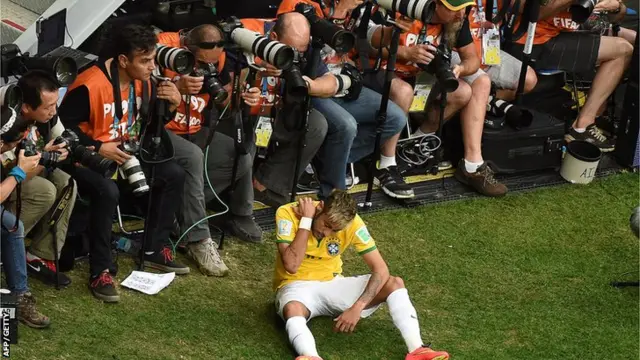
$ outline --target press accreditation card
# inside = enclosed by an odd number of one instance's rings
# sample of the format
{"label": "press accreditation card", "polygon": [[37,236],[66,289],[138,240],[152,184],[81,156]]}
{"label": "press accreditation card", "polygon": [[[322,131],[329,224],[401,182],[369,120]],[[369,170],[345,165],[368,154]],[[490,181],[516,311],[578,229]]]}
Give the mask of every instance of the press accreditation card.
{"label": "press accreditation card", "polygon": [[272,126],[271,117],[263,116],[259,116],[255,132],[256,134],[256,147],[267,148],[273,131]]}
{"label": "press accreditation card", "polygon": [[482,65],[500,65],[501,61],[500,56],[500,34],[499,30],[493,23],[491,27],[482,29]]}

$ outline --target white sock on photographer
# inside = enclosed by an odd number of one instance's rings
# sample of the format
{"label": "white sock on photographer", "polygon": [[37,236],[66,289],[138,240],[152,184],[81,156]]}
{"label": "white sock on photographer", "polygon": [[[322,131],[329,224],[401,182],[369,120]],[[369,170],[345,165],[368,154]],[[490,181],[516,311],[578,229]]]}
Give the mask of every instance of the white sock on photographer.
{"label": "white sock on photographer", "polygon": [[386,300],[393,323],[399,330],[406,344],[409,353],[410,353],[421,347],[423,343],[420,333],[420,329],[416,311],[409,298],[407,288],[401,288],[391,293]]}
{"label": "white sock on photographer", "polygon": [[384,169],[393,166],[397,166],[395,156],[388,157],[383,155],[380,155],[379,169]]}
{"label": "white sock on photographer", "polygon": [[290,318],[286,322],[286,329],[290,342],[298,355],[313,356],[319,357],[316,347],[315,340],[310,330],[307,326],[307,320],[302,316],[295,316]]}
{"label": "white sock on photographer", "polygon": [[483,162],[471,162],[465,159],[464,162],[465,166],[465,170],[469,173],[475,173],[480,166],[482,166]]}

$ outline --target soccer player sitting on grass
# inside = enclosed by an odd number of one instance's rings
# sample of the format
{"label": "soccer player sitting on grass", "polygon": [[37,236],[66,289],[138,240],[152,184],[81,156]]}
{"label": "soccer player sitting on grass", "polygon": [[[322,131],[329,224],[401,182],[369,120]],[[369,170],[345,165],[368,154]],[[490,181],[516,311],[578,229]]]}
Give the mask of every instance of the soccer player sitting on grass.
{"label": "soccer player sitting on grass", "polygon": [[[450,358],[447,352],[435,351],[423,345],[416,311],[409,298],[408,293],[401,278],[390,275],[386,264],[378,250],[363,221],[356,213],[356,202],[347,192],[335,189],[323,203],[302,197],[299,202],[281,206],[276,213],[278,255],[274,274],[275,304],[278,313],[286,323],[286,330],[290,341],[299,356],[298,360],[320,360],[313,335],[305,323],[316,316],[330,316],[334,318],[334,331],[347,333],[353,332],[360,318],[368,317],[385,301],[388,305],[393,322],[400,332],[408,348],[407,360],[442,360]],[[341,254],[352,244],[372,271],[369,275],[341,277],[342,267]]]}

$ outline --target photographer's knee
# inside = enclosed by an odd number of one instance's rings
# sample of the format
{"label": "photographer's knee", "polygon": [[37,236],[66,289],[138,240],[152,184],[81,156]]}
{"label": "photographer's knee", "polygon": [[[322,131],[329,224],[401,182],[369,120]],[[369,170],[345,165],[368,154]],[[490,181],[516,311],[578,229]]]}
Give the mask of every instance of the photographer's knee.
{"label": "photographer's knee", "polygon": [[454,105],[458,107],[462,107],[466,105],[470,100],[472,95],[472,91],[471,86],[464,81],[459,80],[459,85],[456,91],[452,92],[447,95],[447,103],[450,105]]}
{"label": "photographer's knee", "polygon": [[100,195],[101,195],[100,203],[113,204],[114,209],[119,202],[120,193],[116,182],[110,180],[105,178],[105,185],[103,191]]}

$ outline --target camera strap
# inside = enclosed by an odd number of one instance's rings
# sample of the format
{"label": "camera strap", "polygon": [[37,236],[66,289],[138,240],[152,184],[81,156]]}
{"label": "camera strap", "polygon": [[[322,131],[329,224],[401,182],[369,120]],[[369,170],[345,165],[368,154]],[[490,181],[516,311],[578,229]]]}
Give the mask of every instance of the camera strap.
{"label": "camera strap", "polygon": [[515,23],[518,17],[518,13],[521,5],[522,5],[521,0],[515,0],[513,7],[509,10],[509,14],[505,25],[503,30],[504,34],[505,43],[509,44],[514,42],[521,38],[527,30],[529,24],[529,20],[531,16],[531,10],[529,6],[525,3],[523,12],[520,18],[520,23],[518,27],[514,32]]}
{"label": "camera strap", "polygon": [[370,66],[369,52],[371,47],[367,38],[368,26],[371,19],[372,4],[371,2],[367,2],[364,7],[357,30],[357,39],[356,43],[359,56],[360,63],[364,73],[375,73],[379,69],[381,61],[382,51],[379,47],[375,65],[372,69]]}
{"label": "camera strap", "polygon": [[69,207],[73,193],[74,187],[74,181],[70,178],[68,183],[62,190],[62,194],[56,202],[54,209],[51,215],[48,223],[51,229],[53,229],[60,219],[64,211]]}
{"label": "camera strap", "polygon": [[[120,139],[122,143],[124,140],[124,134],[120,132],[119,122],[124,118],[122,110],[122,100],[119,81],[119,70],[115,59],[114,57],[110,65],[111,75],[111,80],[113,92],[115,112],[114,121],[114,126],[116,127],[116,131],[120,134]],[[136,102],[134,81],[131,81],[129,85],[127,127],[125,130],[130,134],[136,118],[137,118],[137,109]]]}

